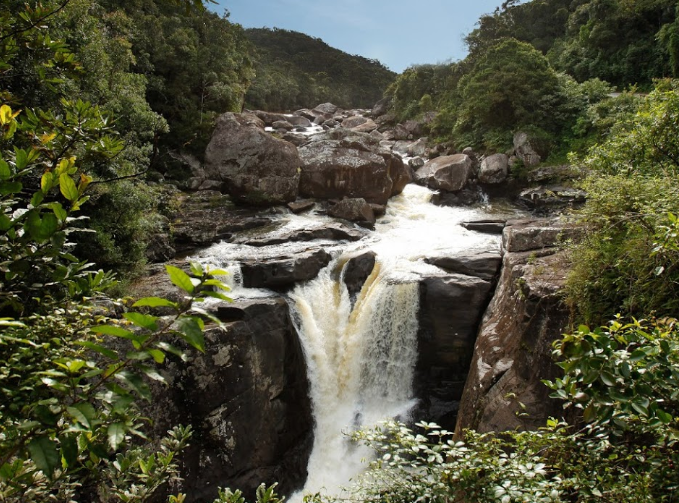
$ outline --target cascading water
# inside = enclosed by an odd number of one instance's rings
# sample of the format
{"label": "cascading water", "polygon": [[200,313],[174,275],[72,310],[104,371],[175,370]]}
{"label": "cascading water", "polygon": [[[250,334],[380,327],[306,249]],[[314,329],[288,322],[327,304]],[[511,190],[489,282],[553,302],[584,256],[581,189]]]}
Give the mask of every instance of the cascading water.
{"label": "cascading water", "polygon": [[344,434],[353,428],[372,425],[386,418],[406,415],[412,405],[412,378],[416,355],[417,314],[419,299],[417,282],[391,283],[385,279],[383,270],[378,264],[359,295],[353,308],[347,289],[343,282],[332,276],[338,265],[337,259],[313,281],[297,288],[290,295],[293,318],[301,338],[306,357],[311,387],[310,391],[315,421],[314,444],[308,466],[308,476],[304,492],[316,492],[322,488],[333,493],[364,468],[360,460],[368,454],[350,443]]}
{"label": "cascading water", "polygon": [[[386,215],[377,221],[374,232],[355,243],[317,242],[336,257],[314,280],[297,286],[288,296],[291,314],[305,352],[315,424],[313,448],[308,465],[308,478],[304,489],[292,497],[291,501],[299,501],[303,495],[321,490],[335,494],[366,466],[361,460],[371,455],[349,441],[345,433],[374,425],[382,420],[397,417],[405,419],[415,403],[413,396],[413,377],[417,354],[419,283],[423,276],[442,274],[442,270],[425,262],[424,258],[468,254],[499,247],[499,237],[470,231],[459,225],[463,221],[487,218],[489,209],[438,207],[430,203],[432,191],[416,185],[408,185],[402,195],[390,199]],[[201,260],[222,266],[237,262],[240,257],[254,258],[294,253],[295,246],[309,247],[309,243],[288,243],[265,248],[222,243],[206,250]],[[368,250],[376,254],[376,265],[356,299],[352,299],[342,279],[344,267],[349,257]],[[319,225],[319,220],[328,221],[327,217],[314,216],[306,217],[289,215],[286,223],[277,232]],[[501,216],[516,214],[511,209]]]}

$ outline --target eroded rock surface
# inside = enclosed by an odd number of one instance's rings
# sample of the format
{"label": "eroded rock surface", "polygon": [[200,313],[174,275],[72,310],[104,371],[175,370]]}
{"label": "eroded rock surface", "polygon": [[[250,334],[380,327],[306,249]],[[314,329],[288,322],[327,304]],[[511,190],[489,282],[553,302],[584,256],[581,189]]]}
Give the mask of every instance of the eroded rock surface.
{"label": "eroded rock surface", "polygon": [[298,193],[300,160],[295,146],[288,142],[276,138],[248,120],[248,114],[240,114],[226,113],[218,118],[215,130],[205,153],[205,171],[208,178],[222,183],[221,190],[228,193],[237,201],[253,205],[268,206],[287,203],[295,200]]}
{"label": "eroded rock surface", "polygon": [[469,180],[472,174],[472,160],[465,154],[457,154],[450,156],[445,156],[436,158],[429,161],[416,171],[415,176],[416,181],[432,189],[442,190],[450,192],[455,192],[463,189]]}
{"label": "eroded rock surface", "polygon": [[225,320],[224,328],[209,328],[206,333],[206,350],[204,354],[191,352],[189,362],[174,361],[166,366],[164,373],[169,384],[164,393],[155,401],[152,413],[157,431],[162,432],[174,424],[189,424],[195,429],[191,444],[182,455],[183,462],[181,491],[190,494],[193,501],[214,501],[218,487],[239,488],[251,496],[260,483],[279,483],[278,490],[285,495],[302,486],[305,478],[313,424],[308,397],[306,370],[301,348],[289,318],[287,304],[282,298],[269,298],[223,306],[218,315]]}
{"label": "eroded rock surface", "polygon": [[569,312],[560,295],[568,269],[568,263],[564,252],[557,247],[560,237],[574,232],[573,228],[557,221],[545,220],[522,220],[508,223],[503,235],[504,256],[501,276],[480,328],[470,369],[460,407],[456,430],[459,435],[466,427],[482,432],[537,428],[544,425],[548,416],[561,417],[563,413],[561,402],[549,398],[550,390],[542,384],[541,379],[553,379],[561,373],[551,358],[552,342],[560,338],[568,326]]}

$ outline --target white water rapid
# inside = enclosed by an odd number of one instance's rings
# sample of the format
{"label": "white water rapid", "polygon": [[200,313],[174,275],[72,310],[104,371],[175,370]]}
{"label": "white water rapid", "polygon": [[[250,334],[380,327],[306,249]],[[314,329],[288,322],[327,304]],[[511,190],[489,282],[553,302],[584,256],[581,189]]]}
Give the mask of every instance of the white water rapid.
{"label": "white water rapid", "polygon": [[[516,214],[515,210],[495,210],[488,205],[481,208],[456,208],[435,206],[430,203],[432,192],[425,188],[411,184],[398,196],[389,201],[386,214],[377,221],[374,232],[354,243],[321,242],[335,258],[315,279],[297,286],[288,296],[292,318],[300,336],[307,364],[313,415],[315,421],[314,442],[308,466],[308,478],[304,489],[290,498],[293,503],[301,501],[303,495],[323,490],[328,494],[336,494],[364,469],[370,453],[352,443],[346,434],[358,428],[370,427],[383,420],[398,417],[405,420],[415,403],[412,386],[417,353],[419,282],[424,275],[440,275],[443,271],[423,260],[428,257],[470,254],[499,247],[499,237],[467,230],[459,223],[471,220],[508,217]],[[261,254],[294,253],[294,246],[308,247],[309,243],[289,243],[265,249],[225,243],[210,247],[203,255],[202,260],[224,266],[243,256],[257,257]],[[376,253],[376,265],[357,298],[352,300],[342,279],[344,266],[351,257],[370,250]],[[276,232],[317,225],[328,217],[286,215],[287,221]],[[267,293],[259,291],[249,295],[262,295]],[[237,293],[244,294],[235,284]]]}

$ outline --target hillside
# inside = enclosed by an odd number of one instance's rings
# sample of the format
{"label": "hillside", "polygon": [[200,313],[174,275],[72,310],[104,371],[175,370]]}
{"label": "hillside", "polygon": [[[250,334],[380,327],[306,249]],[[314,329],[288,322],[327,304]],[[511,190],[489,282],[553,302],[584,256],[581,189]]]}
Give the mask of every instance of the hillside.
{"label": "hillside", "polygon": [[323,102],[331,102],[343,108],[368,108],[381,98],[384,91],[397,75],[377,61],[345,53],[328,45],[320,39],[289,30],[263,28],[246,30],[246,36],[255,47],[257,57],[256,76],[246,96],[246,107],[272,111],[282,111],[314,106]]}

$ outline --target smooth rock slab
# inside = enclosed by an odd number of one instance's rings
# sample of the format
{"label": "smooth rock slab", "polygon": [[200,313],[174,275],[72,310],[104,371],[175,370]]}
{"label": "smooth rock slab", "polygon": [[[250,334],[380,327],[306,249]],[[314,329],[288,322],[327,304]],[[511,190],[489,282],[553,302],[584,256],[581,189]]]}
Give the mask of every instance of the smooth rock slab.
{"label": "smooth rock slab", "polygon": [[295,283],[310,280],[316,277],[322,268],[326,266],[331,260],[331,255],[322,249],[311,249],[298,252],[293,256],[284,256],[268,259],[248,260],[241,262],[241,272],[243,279],[243,286],[247,288],[268,288],[276,290],[282,290],[293,287]]}

